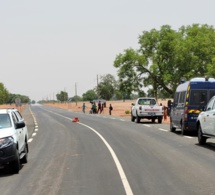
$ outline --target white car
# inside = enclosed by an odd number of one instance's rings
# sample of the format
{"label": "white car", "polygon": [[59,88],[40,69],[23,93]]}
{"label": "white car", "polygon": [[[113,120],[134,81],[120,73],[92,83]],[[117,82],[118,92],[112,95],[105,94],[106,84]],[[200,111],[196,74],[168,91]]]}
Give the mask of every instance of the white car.
{"label": "white car", "polygon": [[27,126],[26,126],[23,118],[19,111],[17,109],[13,109],[9,108],[11,109],[0,109],[0,165],[4,167],[6,165],[8,165],[13,173],[19,173],[20,167],[20,163],[24,164],[28,162],[28,135]]}
{"label": "white car", "polygon": [[207,105],[203,112],[200,113],[197,119],[197,123],[198,139],[199,144],[201,145],[205,144],[207,139],[210,138],[215,138],[215,96],[213,96],[209,101],[207,104]]}

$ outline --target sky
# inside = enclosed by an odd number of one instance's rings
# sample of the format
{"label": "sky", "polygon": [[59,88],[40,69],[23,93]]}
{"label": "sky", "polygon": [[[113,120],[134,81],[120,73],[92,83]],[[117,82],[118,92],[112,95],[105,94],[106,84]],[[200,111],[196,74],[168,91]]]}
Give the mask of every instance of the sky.
{"label": "sky", "polygon": [[116,56],[129,48],[138,49],[138,37],[145,31],[149,31],[153,29],[159,30],[163,25],[170,25],[173,29],[177,30],[182,26],[191,25],[195,23],[215,26],[215,1],[211,0],[139,0],[81,0],[79,1],[69,0],[0,0],[0,81],[10,93],[24,95],[35,101],[44,100],[56,99],[56,94],[66,90],[70,98],[76,95],[82,96],[82,94],[96,87],[99,81],[101,76],[108,74],[114,75],[117,81],[117,69],[113,66]]}

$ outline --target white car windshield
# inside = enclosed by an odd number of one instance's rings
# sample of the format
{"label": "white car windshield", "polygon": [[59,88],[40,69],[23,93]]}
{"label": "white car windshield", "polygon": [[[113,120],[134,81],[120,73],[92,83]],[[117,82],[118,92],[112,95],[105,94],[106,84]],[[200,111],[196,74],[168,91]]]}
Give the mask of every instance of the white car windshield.
{"label": "white car windshield", "polygon": [[11,122],[10,118],[8,114],[0,114],[0,129],[7,128],[11,127]]}

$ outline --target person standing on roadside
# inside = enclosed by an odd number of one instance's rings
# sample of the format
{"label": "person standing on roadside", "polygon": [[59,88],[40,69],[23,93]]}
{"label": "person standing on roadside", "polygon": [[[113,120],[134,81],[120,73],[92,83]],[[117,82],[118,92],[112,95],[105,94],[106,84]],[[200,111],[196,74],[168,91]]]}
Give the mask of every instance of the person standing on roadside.
{"label": "person standing on roadside", "polygon": [[100,115],[103,111],[104,107],[104,103],[101,104],[101,108]]}
{"label": "person standing on roadside", "polygon": [[101,114],[101,102],[99,100],[98,105],[98,109],[97,113],[99,113],[100,112]]}
{"label": "person standing on roadside", "polygon": [[110,116],[113,109],[112,105],[110,103],[109,110],[109,114]]}
{"label": "person standing on roadside", "polygon": [[85,113],[86,106],[85,103],[83,103],[82,108],[83,113]]}

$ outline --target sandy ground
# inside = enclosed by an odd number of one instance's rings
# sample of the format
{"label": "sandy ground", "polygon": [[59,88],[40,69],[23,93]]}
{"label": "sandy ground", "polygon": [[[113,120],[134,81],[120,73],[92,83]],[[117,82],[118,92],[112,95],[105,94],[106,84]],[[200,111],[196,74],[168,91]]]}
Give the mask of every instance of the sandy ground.
{"label": "sandy ground", "polygon": [[[106,107],[101,114],[104,115],[109,115],[109,105],[111,104],[113,108],[112,113],[113,116],[117,116],[126,117],[130,118],[131,104],[135,102],[135,100],[127,100],[123,101],[122,100],[118,101],[107,101],[106,103]],[[89,112],[91,108],[91,104],[90,102],[70,102],[68,103],[55,103],[43,104],[45,105],[53,107],[55,107],[69,110],[74,111],[82,112],[82,107],[83,103],[87,104],[86,105],[86,113],[90,113]],[[158,103],[167,106],[167,101],[169,100],[160,100],[162,99],[158,100]],[[166,120],[165,121],[163,117],[163,123],[169,123],[169,118],[168,116]]]}

